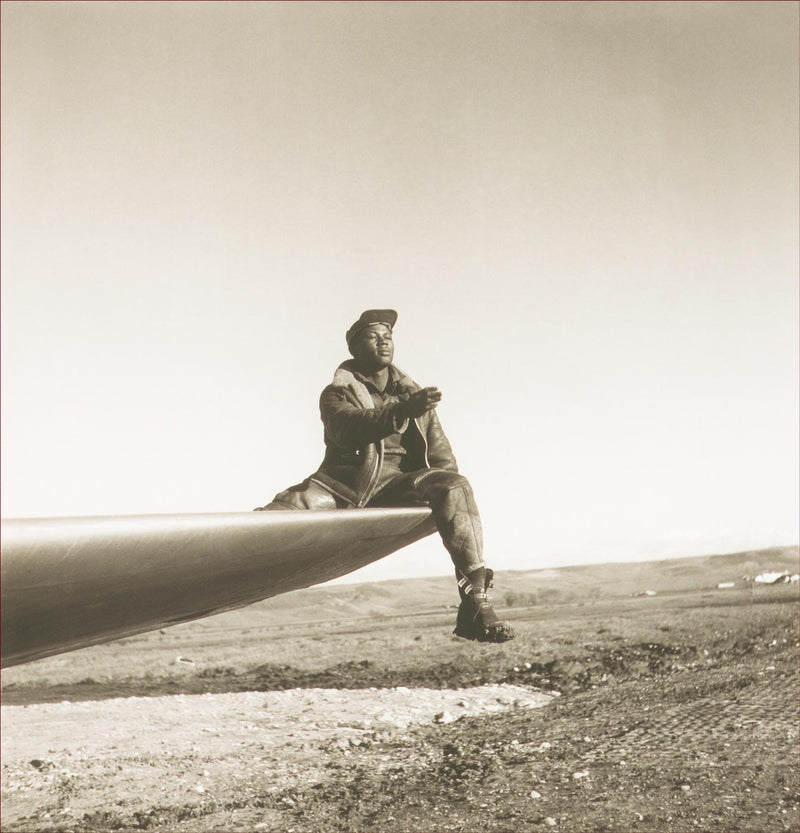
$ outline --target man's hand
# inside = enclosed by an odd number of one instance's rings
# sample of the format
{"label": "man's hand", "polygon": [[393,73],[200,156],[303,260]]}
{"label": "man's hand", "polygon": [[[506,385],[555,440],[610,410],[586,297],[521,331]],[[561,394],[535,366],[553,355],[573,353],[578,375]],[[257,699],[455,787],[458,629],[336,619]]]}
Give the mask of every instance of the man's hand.
{"label": "man's hand", "polygon": [[441,392],[435,387],[426,387],[410,395],[406,400],[401,402],[398,408],[399,413],[404,417],[416,418],[436,408],[442,397]]}

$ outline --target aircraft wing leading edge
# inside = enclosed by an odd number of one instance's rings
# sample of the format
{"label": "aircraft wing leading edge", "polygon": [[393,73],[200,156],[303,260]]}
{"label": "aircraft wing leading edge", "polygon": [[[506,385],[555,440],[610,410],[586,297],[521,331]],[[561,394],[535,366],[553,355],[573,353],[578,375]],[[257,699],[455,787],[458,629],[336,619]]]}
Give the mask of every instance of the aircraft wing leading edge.
{"label": "aircraft wing leading edge", "polygon": [[301,511],[6,520],[2,522],[2,667],[8,666],[218,613],[345,575],[435,531],[429,508],[417,507],[307,512]]}

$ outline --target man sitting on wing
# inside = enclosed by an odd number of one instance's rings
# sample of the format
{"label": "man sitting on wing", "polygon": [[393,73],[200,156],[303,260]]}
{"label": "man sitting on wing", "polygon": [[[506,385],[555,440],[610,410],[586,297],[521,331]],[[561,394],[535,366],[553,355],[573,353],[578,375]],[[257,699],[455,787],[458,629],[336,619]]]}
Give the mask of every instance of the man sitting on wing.
{"label": "man sitting on wing", "polygon": [[510,626],[499,620],[487,598],[494,572],[484,564],[482,528],[479,512],[468,480],[458,473],[456,460],[435,412],[442,395],[436,387],[421,388],[392,363],[394,351],[392,331],[398,316],[394,310],[366,310],[347,332],[346,339],[352,359],[342,363],[321,395],[320,406],[326,452],[320,468],[305,481],[282,492],[260,510],[306,509],[321,510],[348,507],[430,505],[440,534],[454,564],[461,601],[454,633],[460,637],[485,642],[505,642],[515,636]]}

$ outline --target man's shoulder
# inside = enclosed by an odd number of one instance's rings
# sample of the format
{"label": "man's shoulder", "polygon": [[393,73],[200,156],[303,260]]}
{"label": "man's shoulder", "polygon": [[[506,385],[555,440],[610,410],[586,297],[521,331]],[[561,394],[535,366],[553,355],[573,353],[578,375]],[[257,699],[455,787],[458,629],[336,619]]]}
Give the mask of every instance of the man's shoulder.
{"label": "man's shoulder", "polygon": [[320,396],[320,405],[323,406],[345,401],[362,408],[372,408],[373,404],[367,388],[355,377],[355,369],[351,361],[346,361],[339,365],[334,374],[332,382],[325,387]]}
{"label": "man's shoulder", "polygon": [[350,386],[334,383],[330,383],[324,387],[320,395],[322,399],[331,397],[340,398],[344,398],[349,395],[353,397],[354,391]]}
{"label": "man's shoulder", "polygon": [[343,392],[348,389],[352,390],[358,385],[353,364],[349,361],[345,361],[340,364],[334,372],[332,380],[323,390],[323,395],[328,392]]}

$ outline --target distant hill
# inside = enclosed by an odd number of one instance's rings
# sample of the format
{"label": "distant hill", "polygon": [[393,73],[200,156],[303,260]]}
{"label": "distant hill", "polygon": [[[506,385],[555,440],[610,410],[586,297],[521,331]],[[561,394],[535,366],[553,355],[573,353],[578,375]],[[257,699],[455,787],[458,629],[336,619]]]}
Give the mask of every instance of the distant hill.
{"label": "distant hill", "polygon": [[[716,589],[719,583],[734,582],[738,587],[751,586],[742,579],[767,570],[797,572],[800,568],[800,550],[796,545],[735,553],[651,561],[582,565],[553,569],[497,572],[493,596],[496,606],[507,607],[565,603],[629,597],[649,590],[659,594]],[[222,616],[235,617],[236,626],[262,625],[265,611],[286,623],[337,621],[355,618],[421,614],[458,605],[458,597],[453,578],[443,577],[389,580],[372,583],[315,587],[275,597]]]}

